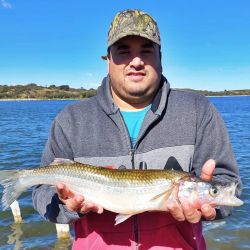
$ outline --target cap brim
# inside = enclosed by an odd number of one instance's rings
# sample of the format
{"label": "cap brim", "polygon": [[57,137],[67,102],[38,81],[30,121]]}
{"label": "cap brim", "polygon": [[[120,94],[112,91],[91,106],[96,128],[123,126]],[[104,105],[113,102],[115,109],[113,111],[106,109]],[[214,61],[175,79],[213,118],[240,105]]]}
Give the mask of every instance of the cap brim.
{"label": "cap brim", "polygon": [[159,47],[161,43],[160,42],[158,39],[150,37],[147,33],[143,32],[139,31],[141,32],[135,31],[131,31],[128,33],[129,32],[119,34],[116,38],[111,41],[110,40],[108,44],[108,48],[109,48],[118,41],[125,37],[132,36],[136,36],[140,37],[145,38],[159,45]]}

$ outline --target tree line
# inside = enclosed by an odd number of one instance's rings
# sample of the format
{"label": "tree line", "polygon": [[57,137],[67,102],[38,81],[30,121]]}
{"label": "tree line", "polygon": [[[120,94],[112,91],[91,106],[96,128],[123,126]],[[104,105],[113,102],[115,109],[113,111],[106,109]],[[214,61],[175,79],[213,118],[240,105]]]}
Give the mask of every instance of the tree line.
{"label": "tree line", "polygon": [[44,87],[45,86],[40,86],[34,83],[29,83],[31,84],[23,85],[15,85],[11,86],[5,85],[0,85],[0,99],[78,99],[87,98],[96,95],[96,90],[91,88],[87,90],[83,88],[79,89],[72,88],[68,85],[59,85],[61,86],[52,85]]}
{"label": "tree line", "polygon": [[[15,85],[11,86],[5,85],[0,85],[0,99],[78,99],[87,98],[96,95],[96,89],[91,88],[87,90],[88,89],[80,88],[81,89],[72,88],[68,85],[62,85],[58,86],[54,85],[45,86],[40,86],[34,83],[31,83],[26,85]],[[183,90],[200,93],[206,96],[222,96],[245,95],[250,95],[250,89],[240,90],[233,90],[215,91],[201,90],[185,89],[181,89]]]}

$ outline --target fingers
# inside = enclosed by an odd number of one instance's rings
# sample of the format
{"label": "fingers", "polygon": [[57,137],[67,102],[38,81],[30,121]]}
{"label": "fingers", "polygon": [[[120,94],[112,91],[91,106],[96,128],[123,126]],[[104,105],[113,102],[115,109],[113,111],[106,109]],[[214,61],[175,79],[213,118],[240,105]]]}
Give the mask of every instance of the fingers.
{"label": "fingers", "polygon": [[216,214],[216,212],[214,208],[207,204],[203,205],[200,210],[194,207],[190,204],[188,202],[184,202],[184,201],[180,203],[177,197],[177,193],[178,191],[176,190],[171,194],[167,202],[166,207],[166,211],[168,211],[173,217],[175,219],[178,221],[182,221],[186,220],[191,223],[198,223],[201,219],[202,215],[206,220],[211,220],[215,218]]}
{"label": "fingers", "polygon": [[186,218],[180,205],[178,204],[169,204],[168,206],[168,210],[174,218],[178,221],[182,221],[186,220]]}
{"label": "fingers", "polygon": [[80,210],[84,201],[84,198],[82,196],[78,195],[75,196],[75,197],[64,200],[66,201],[64,202],[68,209],[68,210],[77,212],[78,211]]}
{"label": "fingers", "polygon": [[59,199],[64,203],[69,211],[82,213],[84,214],[90,212],[90,211],[93,212],[99,213],[99,214],[103,212],[103,208],[101,206],[89,201],[86,201],[83,196],[77,194],[72,191],[65,185],[61,183],[59,183],[56,185],[56,189],[58,194]]}
{"label": "fingers", "polygon": [[201,212],[203,217],[207,220],[214,220],[216,216],[216,212],[215,208],[214,208],[207,204],[205,204],[201,206]]}
{"label": "fingers", "polygon": [[176,189],[175,191],[175,188],[173,192],[170,196],[168,200],[166,205],[167,209],[167,211],[171,213],[171,214],[176,220],[180,221],[184,221],[186,219],[184,214],[183,211],[182,207],[178,200],[178,190]]}
{"label": "fingers", "polygon": [[79,208],[77,212],[82,213],[95,212],[99,214],[101,214],[103,212],[103,208],[100,206],[91,202],[88,202],[86,201],[82,203],[80,208]]}
{"label": "fingers", "polygon": [[216,164],[214,160],[212,159],[208,159],[210,160],[206,161],[202,168],[201,176],[199,177],[205,181],[211,181],[215,167]]}
{"label": "fingers", "polygon": [[198,223],[200,221],[202,214],[200,211],[193,207],[189,204],[188,203],[184,203],[182,204],[183,210],[183,212],[187,221],[191,223]]}
{"label": "fingers", "polygon": [[199,222],[202,216],[202,215],[201,211],[198,210],[188,203],[184,202],[181,204],[177,202],[175,203],[172,202],[167,204],[167,209],[170,214],[178,221],[182,221],[186,220],[191,223],[195,223]]}
{"label": "fingers", "polygon": [[201,210],[198,210],[188,203],[182,203],[182,205],[178,204],[170,203],[167,207],[169,213],[178,221],[182,221],[186,220],[191,223],[198,223],[201,219],[203,217],[207,220],[211,220],[215,219],[216,215],[216,211],[214,208],[207,204],[204,204],[201,208]]}
{"label": "fingers", "polygon": [[182,205],[178,204],[173,204],[172,202],[169,206],[168,204],[168,210],[174,218],[178,221],[182,221],[186,220],[191,223],[198,223],[201,219],[203,217],[207,220],[211,220],[215,219],[216,215],[216,211],[214,208],[207,204],[204,204],[201,208],[201,210],[199,210],[195,208],[191,205],[189,203],[183,202]]}
{"label": "fingers", "polygon": [[82,196],[74,194],[65,184],[59,183],[56,185],[56,189],[58,194],[59,199],[64,203],[69,211],[76,211],[81,207],[84,200],[84,199]]}
{"label": "fingers", "polygon": [[[208,220],[212,220],[215,219],[216,215],[216,210],[208,204],[204,204],[200,209],[198,209],[194,207],[190,204],[186,202],[182,202],[181,205],[178,201],[178,195],[176,192],[173,196],[171,195],[167,205],[167,211],[171,213],[171,214],[176,220],[181,221],[186,220],[191,223],[198,223],[201,219],[203,217]],[[210,159],[203,165],[200,178],[201,177],[204,181],[211,181],[216,164],[214,160]]]}
{"label": "fingers", "polygon": [[182,202],[180,203],[178,199],[178,189],[177,189],[173,191],[173,192],[170,196],[167,202],[167,211],[170,212],[173,217],[178,221],[182,221],[186,220],[191,223],[196,223],[200,221],[202,214],[199,210],[193,207],[193,206],[186,202]]}
{"label": "fingers", "polygon": [[65,185],[61,183],[59,183],[56,185],[56,189],[60,200],[61,199],[64,203],[64,200],[70,198],[74,196],[74,193]]}
{"label": "fingers", "polygon": [[83,196],[77,195],[75,197],[67,200],[66,199],[66,203],[65,203],[67,207],[70,211],[74,211],[80,213],[85,214],[89,212],[94,212],[100,214],[103,212],[103,208],[100,206],[91,202],[84,200]]}

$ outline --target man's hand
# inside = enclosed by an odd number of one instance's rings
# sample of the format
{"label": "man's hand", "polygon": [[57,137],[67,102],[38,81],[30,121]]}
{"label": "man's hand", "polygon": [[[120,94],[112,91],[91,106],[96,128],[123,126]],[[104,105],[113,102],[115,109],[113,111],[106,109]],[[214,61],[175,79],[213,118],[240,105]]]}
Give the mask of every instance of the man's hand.
{"label": "man's hand", "polygon": [[[186,202],[181,204],[175,199],[172,200],[175,200],[167,205],[167,209],[176,220],[181,221],[187,220],[191,223],[196,223],[200,221],[201,217],[203,217],[208,220],[212,220],[215,218],[216,214],[215,208],[214,208],[208,204],[203,204],[200,210],[196,209]],[[200,178],[206,181],[210,181],[212,178],[213,172],[215,168],[215,161],[211,159],[210,159],[203,165],[201,174]],[[172,195],[176,197],[177,197],[177,193],[176,193]]]}
{"label": "man's hand", "polygon": [[64,203],[69,211],[72,211],[84,214],[90,212],[95,212],[99,214],[101,214],[103,211],[103,207],[101,207],[101,206],[85,200],[83,196],[76,194],[72,191],[65,185],[61,183],[59,183],[56,185],[56,189],[58,194],[59,199]]}

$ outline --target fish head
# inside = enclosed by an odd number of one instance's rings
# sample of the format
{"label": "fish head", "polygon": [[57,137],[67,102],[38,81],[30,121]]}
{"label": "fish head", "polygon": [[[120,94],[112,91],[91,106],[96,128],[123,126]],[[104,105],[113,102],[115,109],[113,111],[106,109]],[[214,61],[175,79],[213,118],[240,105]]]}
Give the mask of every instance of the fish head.
{"label": "fish head", "polygon": [[179,187],[178,197],[181,202],[187,202],[194,206],[194,207],[199,208],[204,204],[209,204],[213,206],[218,206],[222,205],[229,206],[240,206],[244,203],[240,199],[236,197],[235,192],[236,192],[237,184],[233,183],[229,185],[224,185],[207,182],[201,181],[183,181]]}

